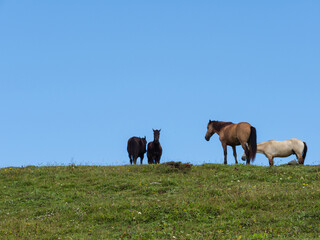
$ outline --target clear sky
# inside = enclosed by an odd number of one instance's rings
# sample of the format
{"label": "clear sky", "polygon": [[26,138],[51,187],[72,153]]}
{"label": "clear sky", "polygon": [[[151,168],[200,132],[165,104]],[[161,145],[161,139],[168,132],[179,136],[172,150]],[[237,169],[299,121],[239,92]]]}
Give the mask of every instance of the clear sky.
{"label": "clear sky", "polygon": [[[126,148],[127,140],[132,136],[146,136],[148,141],[153,139],[152,128],[161,130],[160,141],[163,147],[162,161],[181,161],[195,164],[210,163],[223,163],[223,152],[217,134],[208,142],[204,139],[208,119],[237,122],[247,121],[257,128],[258,142],[270,140],[284,140],[295,137],[307,142],[309,148],[305,164],[319,164],[320,105],[320,1],[235,1],[118,1],[86,1],[82,0],[58,1],[28,1],[0,0],[0,167],[34,165],[38,166],[78,164],[99,165],[118,165],[129,164]],[[257,154],[255,165],[268,165],[268,161],[263,155]],[[296,157],[292,156],[284,159],[276,158],[275,165],[286,163]],[[228,164],[234,164],[231,146],[228,150]],[[239,159],[244,151],[237,147]]]}

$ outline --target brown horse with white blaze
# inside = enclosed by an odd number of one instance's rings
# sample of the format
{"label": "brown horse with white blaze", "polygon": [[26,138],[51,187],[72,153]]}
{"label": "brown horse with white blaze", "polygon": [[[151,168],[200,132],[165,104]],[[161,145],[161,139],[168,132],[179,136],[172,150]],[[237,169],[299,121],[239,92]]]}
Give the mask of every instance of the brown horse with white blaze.
{"label": "brown horse with white blaze", "polygon": [[207,131],[205,137],[208,142],[214,133],[218,133],[224,152],[224,164],[227,164],[227,145],[232,146],[233,150],[233,154],[235,159],[235,163],[238,163],[237,159],[236,148],[237,145],[241,145],[245,152],[247,161],[246,163],[248,164],[255,159],[256,151],[257,153],[256,129],[247,122],[241,122],[237,124],[231,123],[233,122],[213,121],[209,120],[207,127]]}

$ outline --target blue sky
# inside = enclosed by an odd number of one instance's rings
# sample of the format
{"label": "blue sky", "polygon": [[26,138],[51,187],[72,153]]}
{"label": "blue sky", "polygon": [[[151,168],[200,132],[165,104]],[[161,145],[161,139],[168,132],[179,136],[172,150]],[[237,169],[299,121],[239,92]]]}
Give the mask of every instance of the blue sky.
{"label": "blue sky", "polygon": [[[258,142],[272,139],[283,140],[295,137],[307,142],[309,148],[305,164],[319,164],[318,152],[320,128],[319,98],[320,78],[320,1],[137,1],[18,1],[0,0],[0,167],[12,166],[85,164],[92,165],[120,165],[130,163],[125,147],[130,136],[146,136],[149,142],[153,139],[152,129],[162,128],[160,139],[163,149],[162,161],[181,161],[195,164],[210,163],[223,163],[222,145],[215,134],[208,143],[204,138],[208,119],[238,122],[247,121],[257,128]],[[268,160],[259,153],[254,164],[267,166]],[[275,158],[275,165],[286,163],[296,157],[292,156],[285,159]],[[228,152],[228,163],[235,164],[230,146]],[[244,151],[238,146],[238,159]]]}

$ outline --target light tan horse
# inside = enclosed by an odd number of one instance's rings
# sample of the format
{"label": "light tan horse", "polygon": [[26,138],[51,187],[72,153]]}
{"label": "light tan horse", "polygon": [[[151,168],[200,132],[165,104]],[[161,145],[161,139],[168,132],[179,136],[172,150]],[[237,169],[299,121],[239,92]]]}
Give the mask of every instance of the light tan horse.
{"label": "light tan horse", "polygon": [[[271,166],[273,166],[274,162],[274,160],[273,162],[274,157],[287,157],[293,154],[295,154],[298,160],[299,165],[300,164],[304,164],[305,159],[307,151],[307,147],[306,143],[298,139],[295,138],[283,141],[278,141],[272,140],[264,142],[258,143],[257,146],[257,152],[263,154],[268,158],[270,167]],[[242,160],[246,160],[246,157],[245,152],[242,156]]]}
{"label": "light tan horse", "polygon": [[250,164],[250,161],[255,159],[257,143],[256,142],[256,129],[246,122],[241,122],[237,124],[231,123],[233,122],[213,121],[209,120],[207,127],[207,131],[205,137],[208,142],[214,133],[218,133],[224,152],[224,164],[227,164],[227,145],[232,146],[233,150],[233,154],[235,159],[235,163],[238,163],[237,159],[236,148],[237,145],[241,145],[245,152],[246,157],[247,161],[247,164]]}

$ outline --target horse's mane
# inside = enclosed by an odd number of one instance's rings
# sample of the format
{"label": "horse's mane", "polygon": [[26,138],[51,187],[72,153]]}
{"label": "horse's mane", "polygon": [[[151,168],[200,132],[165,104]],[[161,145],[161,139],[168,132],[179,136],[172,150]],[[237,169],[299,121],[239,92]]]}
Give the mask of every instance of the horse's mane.
{"label": "horse's mane", "polygon": [[211,126],[213,126],[215,130],[219,132],[220,130],[226,126],[233,124],[232,122],[215,121],[212,121],[209,123],[213,125]]}

